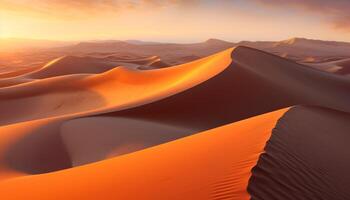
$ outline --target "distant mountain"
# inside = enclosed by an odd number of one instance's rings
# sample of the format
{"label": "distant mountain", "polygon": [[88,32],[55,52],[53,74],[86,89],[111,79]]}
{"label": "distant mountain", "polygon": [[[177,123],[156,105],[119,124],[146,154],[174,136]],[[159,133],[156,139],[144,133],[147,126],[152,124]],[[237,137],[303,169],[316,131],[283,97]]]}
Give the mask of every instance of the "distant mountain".
{"label": "distant mountain", "polygon": [[197,43],[186,44],[168,43],[153,42],[136,40],[104,40],[86,41],[78,43],[40,40],[12,39],[0,40],[0,51],[34,49],[43,49],[43,52],[57,54],[61,56],[66,55],[84,55],[95,54],[107,55],[112,54],[137,56],[158,56],[162,61],[168,65],[180,64],[198,59],[232,47],[241,46],[245,46],[254,48],[287,58],[295,61],[312,63],[319,62],[327,62],[346,58],[350,58],[350,43],[342,42],[315,40],[295,37],[286,40],[278,41],[243,41],[236,43],[213,38]]}
{"label": "distant mountain", "polygon": [[197,58],[201,58],[226,49],[237,46],[245,46],[254,48],[278,55],[282,57],[301,62],[320,62],[340,59],[350,57],[350,43],[329,41],[315,40],[303,38],[292,38],[280,41],[242,41],[238,43],[234,43],[218,39],[212,38],[200,43],[185,44],[167,43],[148,42],[136,40],[128,40],[124,41],[116,40],[100,41],[82,42],[78,44],[54,49],[57,51],[72,53],[90,53],[94,52],[107,53],[123,53],[146,56],[159,56],[161,60],[169,64],[169,65],[182,63],[194,60]]}
{"label": "distant mountain", "polygon": [[327,41],[307,39],[305,38],[291,38],[289,39],[275,42],[271,41],[264,41],[252,42],[246,41],[240,42],[236,45],[246,46],[259,49],[265,51],[287,58],[298,61],[305,62],[318,62],[336,59],[350,56],[350,43],[344,42]]}
{"label": "distant mountain", "polygon": [[126,42],[130,44],[141,45],[147,45],[162,44],[159,42],[146,41],[136,40],[126,40],[123,42]]}
{"label": "distant mountain", "polygon": [[110,52],[117,51],[123,49],[127,47],[128,48],[135,46],[135,45],[122,41],[97,41],[95,42],[81,42],[75,45],[63,47],[61,48],[57,48],[57,50],[70,51],[89,52]]}
{"label": "distant mountain", "polygon": [[234,43],[218,39],[212,38],[211,38],[207,40],[203,43],[214,45],[230,45],[234,44]]}
{"label": "distant mountain", "polygon": [[299,38],[296,37],[292,38],[279,42],[280,45],[295,45],[293,46],[302,45],[316,45],[333,46],[350,46],[350,43],[345,42],[331,41],[318,40],[303,38]]}
{"label": "distant mountain", "polygon": [[68,54],[100,52],[101,53],[119,53],[132,54],[146,56],[159,56],[161,60],[169,64],[177,64],[186,62],[194,60],[194,59],[204,57],[231,47],[235,46],[235,44],[221,40],[215,39],[210,39],[204,42],[189,44],[162,43],[150,42],[146,42],[134,40],[120,41],[110,41],[86,42],[82,42],[78,44],[54,49],[52,50],[63,52],[67,52]]}

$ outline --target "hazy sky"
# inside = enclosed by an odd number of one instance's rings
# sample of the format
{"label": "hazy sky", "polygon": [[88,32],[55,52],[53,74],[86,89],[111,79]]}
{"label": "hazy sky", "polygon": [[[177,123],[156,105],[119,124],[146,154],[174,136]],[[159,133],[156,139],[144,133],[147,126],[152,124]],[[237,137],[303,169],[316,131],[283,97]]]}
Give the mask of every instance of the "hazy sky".
{"label": "hazy sky", "polygon": [[30,38],[60,40],[120,39],[133,39],[178,42],[195,42],[205,40],[209,38],[218,38],[232,41],[245,40],[280,40],[292,37],[303,37],[319,39],[350,41],[350,0],[344,0],[0,0],[0,37]]}

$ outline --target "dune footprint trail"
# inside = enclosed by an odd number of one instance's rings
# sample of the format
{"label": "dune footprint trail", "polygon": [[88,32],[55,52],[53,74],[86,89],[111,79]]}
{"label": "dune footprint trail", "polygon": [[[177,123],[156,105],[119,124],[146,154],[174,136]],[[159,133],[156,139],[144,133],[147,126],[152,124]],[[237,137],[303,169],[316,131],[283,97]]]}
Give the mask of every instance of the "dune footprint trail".
{"label": "dune footprint trail", "polygon": [[[316,197],[320,199],[347,199],[346,185],[350,184],[347,176],[345,159],[349,150],[344,143],[348,130],[350,106],[350,82],[348,78],[316,70],[261,51],[246,47],[236,47],[193,62],[167,68],[157,69],[135,66],[139,64],[157,62],[157,57],[134,61],[133,65],[116,67],[115,63],[99,59],[67,57],[56,61],[39,70],[18,76],[0,79],[0,109],[4,114],[0,116],[0,198],[5,199],[212,199],[299,199]],[[337,171],[332,164],[339,159],[343,161],[344,170]],[[324,155],[324,149],[333,149]],[[310,181],[304,180],[305,175]]]}

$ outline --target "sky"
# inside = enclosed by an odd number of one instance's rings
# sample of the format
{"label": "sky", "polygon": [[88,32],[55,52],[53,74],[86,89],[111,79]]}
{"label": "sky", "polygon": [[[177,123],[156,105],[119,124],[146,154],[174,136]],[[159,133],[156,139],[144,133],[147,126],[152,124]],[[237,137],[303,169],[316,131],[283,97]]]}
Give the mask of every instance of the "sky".
{"label": "sky", "polygon": [[350,41],[350,0],[344,0],[203,0],[63,0],[0,0],[0,38],[22,38],[56,40],[67,40],[71,41],[116,39],[120,40],[133,39],[152,41],[183,42],[196,42],[203,41],[209,38],[217,38],[234,42],[244,40],[281,40],[293,37],[302,37],[314,39],[345,41]]}

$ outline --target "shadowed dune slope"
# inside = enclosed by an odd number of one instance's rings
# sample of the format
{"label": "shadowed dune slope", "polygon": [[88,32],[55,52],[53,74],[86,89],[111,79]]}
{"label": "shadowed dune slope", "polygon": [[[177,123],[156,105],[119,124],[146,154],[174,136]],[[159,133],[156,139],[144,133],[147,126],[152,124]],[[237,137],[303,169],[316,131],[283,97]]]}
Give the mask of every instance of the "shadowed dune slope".
{"label": "shadowed dune slope", "polygon": [[[37,119],[46,117],[90,111],[103,110],[110,112],[123,109],[126,111],[115,113],[119,116],[131,117],[188,127],[204,130],[288,106],[299,104],[308,104],[322,106],[345,111],[350,111],[348,103],[350,99],[348,92],[350,88],[349,79],[316,70],[261,51],[245,47],[237,47],[203,59],[187,64],[162,69],[141,71],[120,67],[101,74],[91,75],[74,75],[50,78],[1,89],[0,94],[1,107],[8,108],[26,105],[26,109],[17,109],[8,116],[2,123],[9,123],[22,120]],[[81,101],[81,105],[68,108],[70,103]],[[47,102],[48,107],[35,105],[39,102]],[[132,110],[126,108],[138,107]]]}
{"label": "shadowed dune slope", "polygon": [[342,59],[335,61],[327,62],[312,64],[307,64],[307,65],[326,71],[341,75],[346,75],[350,74],[350,59],[348,58],[344,59]]}
{"label": "shadowed dune slope", "polygon": [[[142,71],[123,67],[116,68],[101,74],[88,75],[80,74],[71,75],[49,78],[0,89],[0,108],[6,115],[0,116],[0,123],[5,124],[49,117],[90,112],[106,112],[139,105],[158,100],[185,90],[203,82],[219,73],[227,67],[231,62],[230,54],[232,50],[225,51],[203,59],[186,64],[164,69]],[[19,109],[11,109],[15,107]]]}
{"label": "shadowed dune slope", "polygon": [[0,74],[0,79],[9,78],[10,78],[14,77],[19,76],[30,73],[34,71],[36,71],[42,67],[30,67],[28,68],[22,69],[9,72],[1,73]]}
{"label": "shadowed dune slope", "polygon": [[84,118],[79,118],[66,122],[62,125],[60,135],[70,156],[71,160],[72,166],[77,166],[102,160],[108,158],[117,156],[143,149],[187,136],[194,133],[192,130],[178,127],[138,120],[125,118],[107,117],[88,117]]}
{"label": "shadowed dune slope", "polygon": [[156,102],[111,114],[111,115],[155,121],[159,123],[165,123],[200,130],[211,128],[281,108],[299,104],[306,104],[317,105],[350,112],[350,97],[349,93],[350,89],[350,80],[345,78],[313,69],[287,60],[261,51],[245,47],[238,47],[232,51],[232,64],[221,73],[207,81],[190,89],[178,94]]}
{"label": "shadowed dune slope", "polygon": [[278,55],[285,58],[291,59],[295,61],[302,62],[324,62],[329,61],[340,58],[345,58],[350,56],[350,43],[329,41],[314,40],[303,38],[292,38],[278,42],[268,41],[259,41],[255,42],[245,41],[239,42],[237,45],[247,46],[258,49]]}
{"label": "shadowed dune slope", "polygon": [[338,66],[342,67],[338,72],[338,74],[346,75],[350,74],[350,59],[342,59],[344,60],[340,60],[337,64]]}
{"label": "shadowed dune slope", "polygon": [[25,122],[0,127],[0,132],[2,133],[0,136],[0,179],[4,179],[29,174],[35,174],[51,172],[72,167],[71,160],[60,134],[60,130],[61,122],[45,119],[44,120]]}
{"label": "shadowed dune slope", "polygon": [[[190,63],[162,69],[139,70],[135,68],[119,67],[101,73],[94,71],[90,74],[81,74],[82,65],[74,74],[60,76],[53,70],[39,76],[45,78],[0,89],[0,145],[0,199],[40,199],[44,200],[57,199],[206,199],[214,200],[235,199],[294,199],[321,197],[347,199],[348,195],[346,188],[349,184],[347,175],[340,175],[350,166],[346,163],[347,149],[346,145],[349,120],[350,106],[350,80],[345,77],[316,70],[261,51],[246,47],[237,47]],[[299,104],[318,106],[323,108],[297,106],[288,111],[279,109]],[[342,167],[335,169],[330,163],[342,162]],[[291,190],[297,192],[284,198]],[[255,165],[252,176],[250,172]]]}
{"label": "shadowed dune slope", "polygon": [[151,148],[100,162],[51,173],[32,176],[24,176],[6,180],[0,182],[0,197],[7,200],[32,199],[48,200],[53,199],[150,199],[217,199],[234,199],[241,200],[250,198],[246,190],[251,169],[255,164],[265,145],[277,120],[287,111],[285,109],[249,119],[208,131]]}
{"label": "shadowed dune slope", "polygon": [[[47,79],[0,90],[3,94],[2,110],[7,111],[7,115],[0,118],[2,124],[6,124],[49,117],[63,117],[72,121],[63,122],[52,131],[57,139],[65,141],[65,146],[58,146],[58,152],[68,151],[70,160],[68,164],[54,166],[42,169],[42,166],[12,165],[16,168],[27,173],[43,173],[102,160],[106,158],[136,151],[165,142],[271,111],[297,104],[312,104],[342,110],[350,109],[346,101],[350,99],[347,91],[349,81],[340,77],[315,70],[260,51],[244,47],[240,47],[234,50],[231,49],[207,58],[191,63],[164,69],[143,71],[133,70],[121,67],[96,75],[73,75]],[[19,158],[29,158],[25,163],[37,163],[28,156],[23,156],[31,151],[22,150],[24,146],[33,146],[31,138],[42,137],[34,132],[28,134],[22,140],[18,140],[9,150],[20,154],[10,154],[6,162],[16,163]],[[152,125],[154,134],[158,134],[159,140],[143,140]],[[99,127],[105,126],[117,131],[104,130],[105,138],[98,141]],[[161,135],[163,131],[173,133],[172,136],[166,135]],[[130,125],[129,131],[117,132],[124,129]],[[94,117],[74,119],[74,118],[95,115]],[[78,133],[79,129],[84,130],[85,135]],[[81,137],[87,138],[86,143],[82,142]],[[22,109],[9,110],[14,106]],[[131,136],[123,138],[123,134]],[[317,86],[314,82],[320,82]]]}
{"label": "shadowed dune slope", "polygon": [[187,136],[195,132],[187,129],[131,119],[106,117],[86,117],[69,120],[51,120],[45,119],[14,124],[0,127],[0,140],[2,141],[0,151],[0,179],[8,178],[8,171],[27,174],[41,174],[69,168],[89,163],[98,161],[143,149],[170,141]]}
{"label": "shadowed dune slope", "polygon": [[265,153],[262,154],[257,164],[253,170],[248,189],[252,200],[259,199],[284,199],[288,200],[301,199],[325,199],[344,200],[350,198],[349,186],[350,184],[349,163],[350,149],[348,142],[350,139],[350,128],[349,124],[350,120],[350,114],[323,108],[313,107],[296,107],[289,110],[279,121],[273,131],[272,135],[265,148]]}

